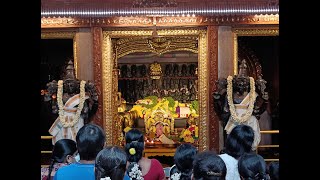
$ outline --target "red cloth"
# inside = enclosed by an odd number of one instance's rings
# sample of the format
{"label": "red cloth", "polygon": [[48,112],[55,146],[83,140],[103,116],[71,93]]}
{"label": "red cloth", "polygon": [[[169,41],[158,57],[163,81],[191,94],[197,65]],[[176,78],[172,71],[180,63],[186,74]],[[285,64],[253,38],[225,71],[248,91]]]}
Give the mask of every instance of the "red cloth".
{"label": "red cloth", "polygon": [[143,175],[144,180],[163,180],[165,177],[164,171],[162,166],[160,162],[159,161],[155,159],[151,159],[151,163],[150,170],[148,172],[144,177]]}

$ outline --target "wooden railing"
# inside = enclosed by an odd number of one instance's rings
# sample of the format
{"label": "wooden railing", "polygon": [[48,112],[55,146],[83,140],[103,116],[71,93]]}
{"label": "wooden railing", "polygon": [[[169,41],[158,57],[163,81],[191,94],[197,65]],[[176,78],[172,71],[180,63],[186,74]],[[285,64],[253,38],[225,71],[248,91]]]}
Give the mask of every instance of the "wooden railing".
{"label": "wooden railing", "polygon": [[[45,140],[52,139],[52,136],[41,136],[41,140]],[[48,154],[52,153],[52,151],[41,151],[41,154]]]}
{"label": "wooden railing", "polygon": [[[258,145],[257,149],[256,150],[257,155],[259,151],[257,150],[260,148],[279,148],[279,145],[269,144],[271,145]],[[263,130],[265,131],[260,131],[261,134],[279,134],[279,130]],[[274,161],[279,161],[279,158],[275,158],[277,159],[263,159],[267,162]]]}
{"label": "wooden railing", "polygon": [[[52,138],[52,136],[41,136],[41,140],[51,140]],[[50,154],[53,152],[51,151],[45,150],[47,151],[41,151],[41,154]],[[42,163],[41,167],[49,167],[49,165],[45,164],[44,166]]]}

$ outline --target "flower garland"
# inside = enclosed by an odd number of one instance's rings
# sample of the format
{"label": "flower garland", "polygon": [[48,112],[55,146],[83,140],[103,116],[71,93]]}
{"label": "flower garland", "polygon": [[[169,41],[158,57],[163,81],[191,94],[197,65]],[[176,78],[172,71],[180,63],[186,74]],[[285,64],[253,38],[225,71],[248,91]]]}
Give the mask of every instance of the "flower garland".
{"label": "flower garland", "polygon": [[83,109],[85,98],[85,85],[86,81],[81,81],[80,86],[80,100],[76,113],[73,117],[72,121],[70,122],[66,122],[66,117],[64,113],[64,105],[62,100],[63,92],[63,80],[59,80],[58,83],[57,99],[59,110],[59,118],[61,123],[65,128],[68,127],[73,127],[78,121],[80,117],[82,109]]}
{"label": "flower garland", "polygon": [[172,175],[170,177],[171,180],[179,180],[181,175],[182,174],[177,172]]}
{"label": "flower garland", "polygon": [[250,100],[248,108],[246,112],[240,116],[237,115],[233,101],[233,94],[232,82],[233,78],[232,76],[228,76],[227,81],[227,98],[231,115],[233,120],[238,123],[243,123],[247,121],[251,116],[253,111],[255,99],[255,85],[254,80],[252,77],[248,77],[250,78],[250,87],[249,98]]}
{"label": "flower garland", "polygon": [[142,173],[140,169],[139,170],[139,166],[136,162],[129,173],[130,180],[132,180],[134,178],[136,180],[144,180],[144,178],[140,176],[142,176]]}

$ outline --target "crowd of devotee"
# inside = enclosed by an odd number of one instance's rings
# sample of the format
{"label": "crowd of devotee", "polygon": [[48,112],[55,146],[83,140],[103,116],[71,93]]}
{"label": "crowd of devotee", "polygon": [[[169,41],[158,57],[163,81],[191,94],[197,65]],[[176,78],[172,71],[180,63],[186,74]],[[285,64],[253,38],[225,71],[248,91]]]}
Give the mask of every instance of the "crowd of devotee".
{"label": "crowd of devotee", "polygon": [[234,128],[227,137],[225,148],[219,153],[212,151],[207,151],[199,152],[196,147],[188,143],[184,143],[177,147],[173,158],[174,164],[166,174],[165,169],[157,159],[149,158],[143,156],[144,146],[144,136],[142,132],[137,129],[132,129],[125,134],[125,141],[126,143],[124,147],[112,146],[105,146],[105,134],[101,127],[90,123],[85,125],[77,132],[76,141],[68,139],[61,139],[56,142],[53,148],[51,162],[50,166],[41,168],[41,180],[72,180],[70,179],[97,180],[164,180],[168,179],[173,180],[270,180],[279,180],[279,162],[266,163],[262,156],[261,156],[251,149],[254,141],[254,131],[250,126],[244,125],[239,125]]}

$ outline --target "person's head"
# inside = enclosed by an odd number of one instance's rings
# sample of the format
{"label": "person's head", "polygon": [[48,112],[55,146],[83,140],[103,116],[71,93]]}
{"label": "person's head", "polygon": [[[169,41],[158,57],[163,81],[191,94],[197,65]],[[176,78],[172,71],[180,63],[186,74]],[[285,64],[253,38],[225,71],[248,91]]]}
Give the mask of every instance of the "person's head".
{"label": "person's head", "polygon": [[198,180],[225,180],[227,169],[225,164],[221,157],[211,151],[206,151],[197,154],[193,163],[193,179]]}
{"label": "person's head", "polygon": [[50,178],[53,166],[56,163],[67,163],[69,164],[74,162],[75,161],[74,156],[76,155],[77,151],[77,149],[76,142],[70,139],[59,139],[54,145],[52,153],[51,164],[49,167],[49,172],[48,177]]}
{"label": "person's head", "polygon": [[191,180],[191,179],[193,164],[192,164],[197,153],[197,148],[190,144],[181,144],[176,150],[174,157],[174,162],[177,168],[181,175],[180,176],[180,180]]}
{"label": "person's head", "polygon": [[160,137],[163,133],[163,129],[164,127],[162,123],[160,122],[155,125],[156,129],[156,133],[157,137]]}
{"label": "person's head", "polygon": [[87,124],[82,127],[81,127],[76,136],[76,139],[78,151],[80,156],[80,160],[95,160],[96,157],[99,152],[103,149],[105,142],[105,135],[102,129],[98,126],[94,124]]}
{"label": "person's head", "polygon": [[279,162],[271,162],[269,165],[269,172],[270,180],[279,180]]}
{"label": "person's head", "polygon": [[144,147],[144,137],[142,133],[137,129],[131,129],[126,133],[125,138],[126,143],[125,146],[125,150],[129,162],[137,162],[142,158]]}
{"label": "person's head", "polygon": [[95,179],[97,180],[101,180],[99,179],[109,177],[113,180],[123,180],[124,175],[126,171],[126,167],[127,159],[126,154],[121,148],[114,146],[109,146],[100,151],[97,156],[95,162]]}
{"label": "person's head", "polygon": [[59,139],[54,145],[52,153],[52,159],[54,162],[61,163],[70,163],[74,162],[74,158],[73,155],[75,155],[77,151],[77,149],[76,142],[70,139]]}
{"label": "person's head", "polygon": [[227,137],[225,151],[227,154],[235,158],[236,159],[238,159],[242,154],[251,152],[254,139],[254,133],[253,129],[249,126],[245,125],[239,125],[235,127],[234,127],[230,133]]}
{"label": "person's head", "polygon": [[260,155],[253,153],[244,153],[239,159],[238,164],[238,168],[240,176],[242,180],[268,180],[268,177],[266,171],[266,164],[264,160]]}

